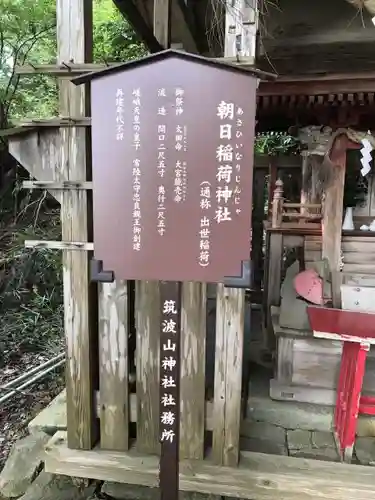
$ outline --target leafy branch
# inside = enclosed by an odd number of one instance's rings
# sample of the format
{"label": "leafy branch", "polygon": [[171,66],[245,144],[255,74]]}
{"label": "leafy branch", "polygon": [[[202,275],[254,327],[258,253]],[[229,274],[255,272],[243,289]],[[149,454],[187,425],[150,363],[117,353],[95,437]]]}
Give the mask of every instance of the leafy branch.
{"label": "leafy branch", "polygon": [[255,141],[255,154],[261,155],[265,155],[274,156],[280,154],[298,154],[301,148],[301,144],[298,138],[283,132],[269,132],[257,134]]}

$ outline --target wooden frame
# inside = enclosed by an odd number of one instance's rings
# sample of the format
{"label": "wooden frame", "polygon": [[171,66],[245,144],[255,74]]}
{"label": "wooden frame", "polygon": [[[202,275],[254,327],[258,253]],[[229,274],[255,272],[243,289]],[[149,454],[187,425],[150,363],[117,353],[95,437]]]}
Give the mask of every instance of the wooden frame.
{"label": "wooden frame", "polygon": [[[319,496],[332,500],[366,500],[372,497],[375,486],[375,479],[371,468],[357,465],[341,464],[279,456],[242,452],[238,468],[219,467],[210,460],[202,461],[182,461],[180,468],[180,490],[230,497],[236,497],[250,500],[255,499],[270,500],[278,496],[286,500],[296,500],[302,497],[306,500],[314,500]],[[65,433],[59,432],[51,440],[46,447],[45,470],[49,472],[77,477],[91,478],[131,484],[138,484],[154,488],[158,487],[158,458],[154,456],[140,456],[131,450],[127,453],[120,452],[69,450],[66,445]]]}

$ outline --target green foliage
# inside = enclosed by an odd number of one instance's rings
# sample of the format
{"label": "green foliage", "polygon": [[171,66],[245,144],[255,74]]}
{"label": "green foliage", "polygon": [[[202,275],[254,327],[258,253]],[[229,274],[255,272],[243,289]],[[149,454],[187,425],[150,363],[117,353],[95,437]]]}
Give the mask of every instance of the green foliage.
{"label": "green foliage", "polygon": [[[18,359],[25,351],[60,350],[63,338],[63,305],[61,259],[61,252],[54,250],[32,251],[24,248],[24,239],[57,240],[61,237],[58,205],[44,193],[41,197],[39,191],[30,194],[21,189],[21,181],[29,176],[22,168],[14,164],[12,168],[16,172],[0,194],[0,312],[2,320],[0,326],[0,363]],[[21,118],[49,117],[58,115],[58,92],[56,79],[50,76],[39,75],[18,77],[13,70],[15,65],[32,64],[52,64],[56,62],[56,21],[55,16],[56,0],[0,0],[0,128],[5,128]],[[94,62],[124,61],[146,55],[146,49],[138,40],[130,26],[118,12],[111,0],[94,0]],[[0,163],[5,156],[0,149]]]}
{"label": "green foliage", "polygon": [[[58,213],[43,214],[43,219],[34,224],[32,220],[31,211],[14,226],[8,226],[2,237],[2,249],[0,253],[1,276],[3,285],[1,289],[0,302],[0,309],[2,320],[0,328],[0,342],[3,346],[3,357],[2,362],[14,361],[21,357],[24,352],[50,351],[55,352],[60,350],[63,338],[63,314],[61,268],[61,253],[51,250],[33,251],[24,247],[24,239],[44,239],[51,238],[58,239],[60,231]],[[3,241],[6,237],[10,241]]]}
{"label": "green foliage", "polygon": [[114,5],[113,0],[97,0],[94,3],[93,19],[94,23],[94,62],[110,61],[117,62],[123,62],[141,57],[147,54],[147,49],[138,39],[136,35],[127,22],[121,15]]}
{"label": "green foliage", "polygon": [[[56,79],[44,75],[22,76],[15,75],[13,69],[15,65],[32,64],[52,64],[56,62],[57,47],[56,42],[56,20],[55,16],[56,0],[0,0],[0,128],[6,128],[12,120],[18,120],[26,117],[31,118],[49,117],[58,115],[58,94]],[[137,38],[128,23],[118,11],[111,0],[94,0],[93,17],[94,62],[120,62],[143,56],[147,53],[146,48]]]}
{"label": "green foliage", "polygon": [[[14,74],[14,65],[23,65],[27,62],[32,63],[52,62],[52,56],[54,49],[55,27],[55,5],[51,0],[0,0],[0,127],[5,128],[9,123],[11,119],[20,119],[28,110],[34,116],[42,116],[43,112],[48,112],[52,101],[56,97],[55,83],[42,76],[34,78],[20,77]],[[45,98],[39,99],[42,94]]]}
{"label": "green foliage", "polygon": [[255,139],[255,154],[272,156],[280,154],[297,154],[300,149],[300,141],[295,137],[291,135],[287,134],[283,132],[269,132],[258,134]]}

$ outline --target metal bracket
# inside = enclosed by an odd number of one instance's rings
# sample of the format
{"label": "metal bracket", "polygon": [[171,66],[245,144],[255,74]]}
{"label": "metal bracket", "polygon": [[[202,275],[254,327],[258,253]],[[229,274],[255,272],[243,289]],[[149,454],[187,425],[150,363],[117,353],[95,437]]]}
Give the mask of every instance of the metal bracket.
{"label": "metal bracket", "polygon": [[93,282],[110,283],[114,282],[115,278],[114,273],[113,271],[104,271],[103,268],[103,262],[102,260],[92,259],[90,263],[90,280]]}
{"label": "metal bracket", "polygon": [[245,289],[247,288],[251,288],[252,284],[252,260],[246,260],[242,261],[241,276],[239,277],[225,277],[223,282],[225,287],[236,288],[241,288]]}

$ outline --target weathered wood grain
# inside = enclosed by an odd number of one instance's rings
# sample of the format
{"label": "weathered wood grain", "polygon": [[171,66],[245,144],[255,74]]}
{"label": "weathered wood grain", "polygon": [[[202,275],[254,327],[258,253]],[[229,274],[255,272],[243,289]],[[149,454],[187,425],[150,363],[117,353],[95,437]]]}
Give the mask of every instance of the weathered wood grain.
{"label": "weathered wood grain", "polygon": [[294,339],[286,337],[279,337],[277,343],[277,363],[276,372],[277,380],[285,382],[291,382],[293,375],[293,351]]}
{"label": "weathered wood grain", "polygon": [[[94,392],[97,381],[98,364],[94,354],[97,350],[97,332],[90,320],[90,296],[93,288],[89,281],[88,264],[90,256],[89,252],[76,252],[64,251],[63,257],[64,309],[67,358],[66,375],[67,397],[67,414],[68,444],[70,448],[90,449],[98,439],[98,425],[94,410]],[[71,60],[77,63],[92,62],[92,2],[88,0],[56,0],[58,63]],[[89,180],[91,168],[88,161],[87,150],[89,145],[85,128],[72,127],[60,129],[60,178],[53,177],[49,179],[44,176],[37,180]],[[62,192],[61,200],[62,239],[66,241],[78,241],[87,242],[91,236],[91,224],[87,192],[76,190]],[[85,88],[73,86],[69,81],[63,79],[59,82],[60,92],[60,114],[67,116],[86,116],[86,112],[89,108],[89,102],[85,95]]]}
{"label": "weathered wood grain", "polygon": [[153,0],[154,6],[154,19],[153,24],[154,34],[157,40],[166,48],[170,45],[170,32],[171,24],[170,26],[171,15],[170,8],[171,4],[171,0]]}
{"label": "weathered wood grain", "polygon": [[[43,181],[66,181],[66,172],[61,167],[61,137],[58,129],[45,129],[37,132],[31,132],[26,135],[14,136],[9,139],[9,151],[14,158],[28,171],[33,178]],[[48,188],[49,193],[57,199],[61,204],[62,193]]]}
{"label": "weathered wood grain", "polygon": [[183,284],[182,291],[181,336],[181,366],[180,399],[181,408],[180,423],[180,458],[203,459],[204,455],[205,406],[205,377],[206,345],[206,284],[189,282]]}
{"label": "weathered wood grain", "polygon": [[[137,399],[137,395],[134,393],[129,393],[129,420],[133,423],[137,423],[137,406],[138,408]],[[213,426],[212,421],[213,405],[213,401],[205,401],[205,429],[212,432]],[[98,390],[95,394],[95,411],[98,418],[100,418],[101,414],[101,406],[100,393]],[[244,428],[240,435],[246,435],[246,428]],[[129,374],[129,381],[131,382],[133,378],[133,374]]]}
{"label": "weathered wood grain", "polygon": [[[375,274],[375,260],[373,256],[375,251],[375,238],[356,236],[344,236],[342,239],[343,262],[344,264],[343,271],[347,273],[349,272],[368,274]],[[304,254],[306,263],[310,263],[316,261],[321,260],[322,256],[322,240],[318,237],[306,237]]]}
{"label": "weathered wood grain", "polygon": [[79,181],[62,181],[58,182],[52,181],[23,181],[22,186],[25,189],[44,189],[48,190],[53,189],[63,190],[68,189],[75,189],[92,190],[93,186],[93,182]]}
{"label": "weathered wood grain", "polygon": [[[339,136],[335,141],[332,147],[331,158],[332,164],[327,164],[328,174],[330,177],[330,181],[325,191],[325,197],[323,207],[322,244],[322,257],[327,259],[331,273],[339,271],[340,265],[342,225],[344,185],[345,184],[346,156],[347,140],[346,136]],[[340,307],[340,289],[333,281],[332,286],[332,301],[334,307]]]}
{"label": "weathered wood grain", "polygon": [[280,302],[281,282],[281,273],[283,249],[283,235],[279,233],[271,233],[267,235],[267,241],[268,243],[266,253],[268,260],[266,267],[266,274],[265,297],[264,313],[266,318],[267,342],[267,347],[271,349],[275,347],[275,341],[272,328],[271,314],[270,310],[271,306],[279,306]]}
{"label": "weathered wood grain", "polygon": [[[334,463],[298,458],[242,452],[238,468],[222,467],[213,464],[210,460],[202,461],[182,461],[180,465],[180,490],[253,500],[273,500],[277,498],[284,500],[372,500],[375,487],[375,476],[371,467]],[[124,453],[118,452],[69,450],[66,445],[65,434],[60,432],[55,435],[47,445],[45,464],[47,472],[79,477],[141,485],[158,488],[158,456],[140,456],[132,452]]]}
{"label": "weathered wood grain", "polygon": [[136,281],[136,288],[135,304],[136,338],[136,378],[137,400],[137,447],[140,452],[147,453],[158,453],[160,448],[159,443],[159,348],[160,316],[160,291],[158,282],[150,281]]}
{"label": "weathered wood grain", "polygon": [[129,373],[128,360],[129,356],[128,343],[128,309],[127,282],[120,280],[113,283],[104,283],[99,285],[99,354],[100,376],[99,382],[100,394],[100,444],[102,449],[121,451],[127,450],[129,446],[129,422],[130,418],[129,403]]}
{"label": "weathered wood grain", "polygon": [[213,458],[216,464],[234,466],[238,464],[241,411],[241,394],[244,324],[245,297],[243,290],[226,288],[220,283],[217,290],[216,333],[215,358],[214,401],[213,420]]}
{"label": "weathered wood grain", "polygon": [[[278,322],[278,308],[272,307],[272,314],[273,329],[277,338],[278,363],[275,378],[270,385],[270,396],[274,399],[325,405],[334,405],[336,400],[336,390],[341,360],[342,342],[315,338],[310,330],[296,330],[281,327]],[[374,354],[371,350],[367,359],[363,388],[364,393],[373,393],[375,389],[375,363]]]}
{"label": "weathered wood grain", "polygon": [[48,249],[63,250],[91,251],[92,251],[94,247],[93,243],[89,242],[65,241],[58,241],[36,240],[25,240],[24,244],[25,248],[43,249],[48,248]]}

